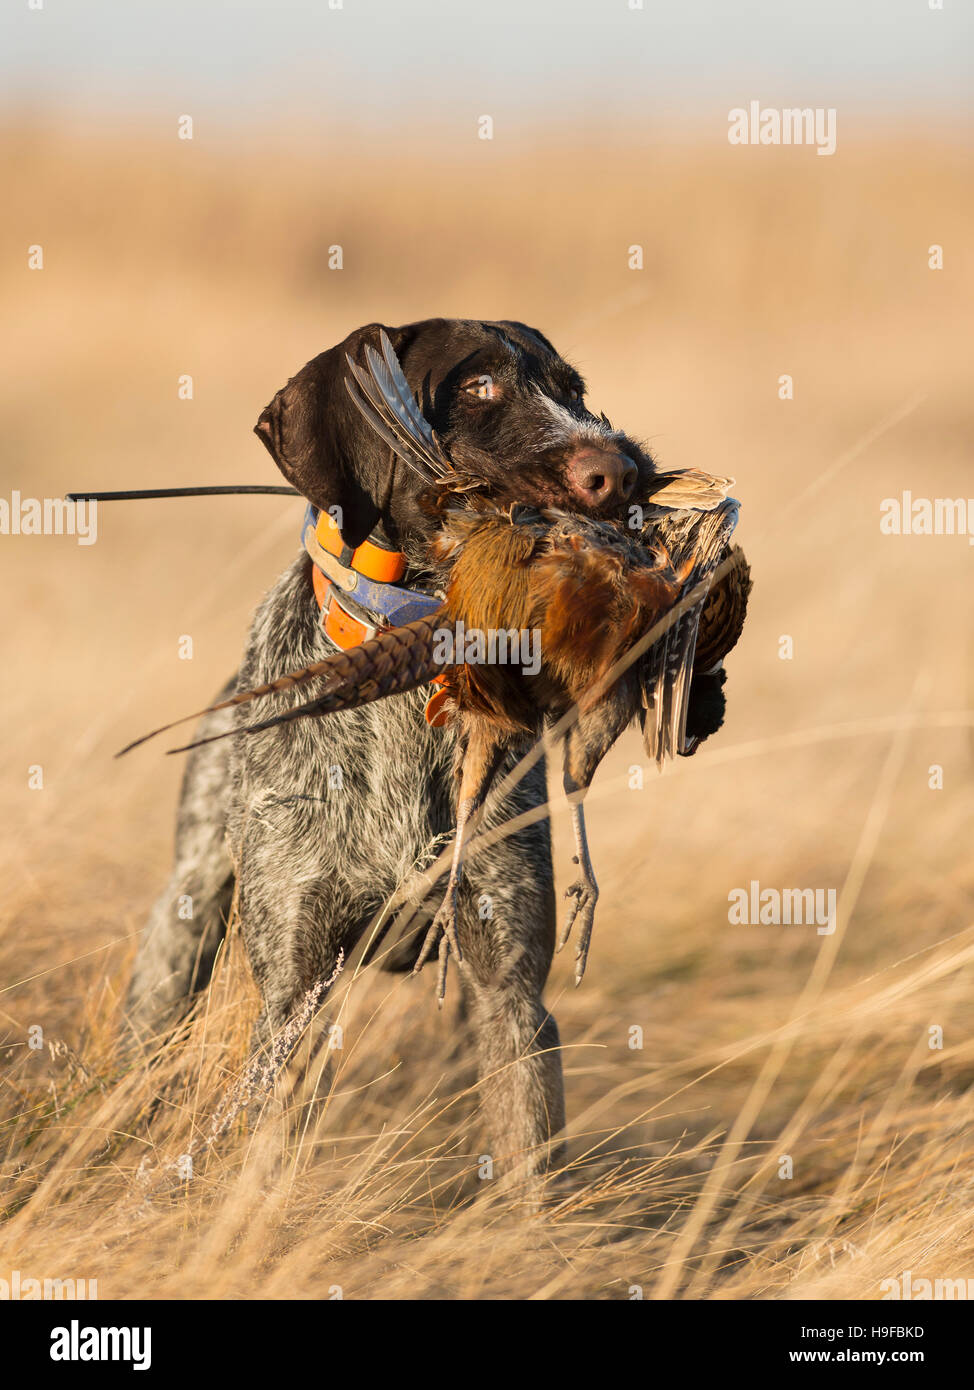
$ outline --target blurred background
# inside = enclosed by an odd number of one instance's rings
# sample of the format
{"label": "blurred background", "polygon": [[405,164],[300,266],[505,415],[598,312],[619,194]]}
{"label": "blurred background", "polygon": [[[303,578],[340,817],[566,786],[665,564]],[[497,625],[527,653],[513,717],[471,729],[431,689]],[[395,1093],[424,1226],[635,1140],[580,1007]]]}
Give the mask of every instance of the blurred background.
{"label": "blurred background", "polygon": [[[251,430],[261,409],[300,365],[360,324],[445,316],[520,319],[536,326],[584,372],[590,406],[650,443],[662,464],[733,474],[754,581],[750,621],[728,665],[728,721],[697,757],[630,787],[642,744],[629,734],[598,773],[587,818],[602,896],[588,977],[577,994],[560,956],[548,992],[567,1046],[568,1105],[579,1132],[623,1130],[642,1185],[609,1196],[627,1207],[624,1271],[579,1218],[574,1283],[522,1249],[489,1277],[446,1222],[415,1259],[430,1285],[384,1284],[351,1244],[327,1256],[372,1295],[613,1296],[637,1275],[666,1297],[686,1286],[709,1296],[876,1296],[878,1280],[919,1258],[909,1243],[939,1220],[934,1273],[974,1274],[969,1199],[972,1044],[971,546],[967,536],[883,536],[879,505],[888,497],[972,497],[971,9],[914,2],[493,3],[91,3],[70,10],[48,1],[3,15],[0,288],[5,308],[0,496],[56,497],[73,488],[281,481]],[[254,1292],[267,1270],[266,1230],[234,1272],[200,1261],[189,1236],[164,1267],[148,1257],[170,1233],[164,1221],[105,1266],[97,1249],[143,1147],[116,1136],[136,1122],[125,1108],[65,1127],[64,1090],[83,1109],[114,1094],[113,1019],[138,930],[166,875],[180,766],[152,746],[117,764],[111,753],[146,728],[204,704],[235,667],[252,609],[296,551],[301,508],[283,497],[103,504],[94,546],[55,536],[0,536],[4,612],[0,1056],[7,1068],[0,1159],[19,1184],[7,1227],[11,1262],[71,1248],[111,1297],[138,1280],[142,1293]],[[463,1091],[465,1061],[441,1062],[452,1026],[432,1017],[429,982],[407,994],[384,979],[384,1022],[356,1055],[369,1099],[334,1134],[406,1113],[436,1068]],[[750,882],[837,889],[839,931],[728,924],[728,892]],[[836,108],[837,151],[728,143],[728,112],[755,99],[766,107]],[[320,1267],[279,1253],[262,1291],[298,1297]],[[353,1180],[319,1154],[306,1215]],[[116,1135],[110,1176],[74,1145],[80,1132]],[[801,1180],[761,1198],[785,1135]],[[25,1047],[32,1024],[64,1042],[82,1069]],[[571,837],[557,788],[551,817],[562,884]],[[181,1122],[198,1113],[200,1078],[183,1056],[171,1064],[188,1089]],[[254,1003],[241,967],[225,1006],[245,1021]],[[407,1059],[394,1084],[381,1082],[391,1055]],[[929,1026],[945,1027],[944,1048],[926,1046]],[[219,1177],[202,1203],[229,1200]]]}

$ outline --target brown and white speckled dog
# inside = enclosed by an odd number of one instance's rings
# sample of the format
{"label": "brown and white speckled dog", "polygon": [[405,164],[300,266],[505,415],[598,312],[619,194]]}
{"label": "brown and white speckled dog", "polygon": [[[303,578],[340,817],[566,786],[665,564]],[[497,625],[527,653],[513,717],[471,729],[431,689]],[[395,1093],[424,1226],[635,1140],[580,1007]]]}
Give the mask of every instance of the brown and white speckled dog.
{"label": "brown and white speckled dog", "polygon": [[[257,1036],[263,1041],[286,1025],[312,984],[332,975],[340,952],[347,959],[376,913],[403,882],[430,863],[455,824],[454,734],[426,724],[422,692],[414,691],[319,721],[301,720],[254,737],[210,742],[191,753],[181,793],[172,876],[154,908],[137,957],[128,999],[127,1023],[142,1041],[157,1037],[185,1012],[195,992],[207,985],[236,882],[242,932],[264,1005]],[[498,505],[521,502],[608,517],[620,514],[655,470],[648,452],[585,409],[583,380],[540,333],[519,323],[437,319],[386,330],[415,397],[442,444]],[[476,1042],[486,1116],[498,1170],[543,1170],[565,1114],[557,1026],[541,1000],[555,944],[555,908],[548,822],[542,820],[471,856],[457,902],[457,930],[464,956],[463,991]],[[380,325],[371,324],[309,362],[276,396],[255,427],[283,473],[319,511],[337,509],[343,539],[354,548],[378,527],[411,563],[403,584],[429,590],[428,544],[437,522],[420,503],[421,482],[368,426],[345,393],[346,355],[361,363],[366,343],[378,347]],[[256,612],[239,672],[222,693],[253,687],[324,658],[334,649],[321,630],[309,556],[300,554]],[[487,805],[486,825],[500,823],[545,801],[547,784],[542,760],[502,804]],[[411,968],[419,943],[410,941],[387,957],[387,968]],[[233,727],[234,710],[206,716],[199,737]],[[477,900],[489,894],[493,916],[482,922]],[[271,707],[284,710],[302,697],[285,693]],[[184,921],[177,904],[189,895],[194,916]],[[516,749],[506,756],[501,774],[518,759]]]}

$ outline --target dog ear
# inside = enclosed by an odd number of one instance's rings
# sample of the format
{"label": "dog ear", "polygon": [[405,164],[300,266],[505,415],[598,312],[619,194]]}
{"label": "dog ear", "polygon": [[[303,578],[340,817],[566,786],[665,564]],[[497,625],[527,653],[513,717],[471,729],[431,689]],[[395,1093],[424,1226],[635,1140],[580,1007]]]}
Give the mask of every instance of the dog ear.
{"label": "dog ear", "polygon": [[527,341],[536,348],[538,344],[555,356],[559,355],[551,342],[538,330],[518,321],[500,321],[499,326],[509,331],[512,336],[519,336]]}
{"label": "dog ear", "polygon": [[[255,431],[286,478],[320,510],[332,512],[348,545],[358,545],[374,527],[392,488],[393,456],[351,402],[344,385],[348,370],[346,354],[361,362],[365,342],[378,349],[381,324],[370,324],[350,334],[343,342],[311,359],[276,395],[257,420]],[[413,336],[411,326],[402,329],[384,328],[399,355]]]}

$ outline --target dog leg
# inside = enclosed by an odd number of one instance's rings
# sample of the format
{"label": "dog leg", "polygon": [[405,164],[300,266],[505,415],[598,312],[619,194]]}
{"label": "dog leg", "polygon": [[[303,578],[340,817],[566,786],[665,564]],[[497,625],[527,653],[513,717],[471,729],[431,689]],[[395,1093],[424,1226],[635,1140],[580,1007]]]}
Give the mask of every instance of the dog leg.
{"label": "dog leg", "polygon": [[[196,751],[187,764],[180,798],[173,867],[166,887],[154,905],[135,959],[127,997],[122,1048],[127,1055],[156,1046],[187,1011],[195,993],[208,985],[218,947],[224,938],[234,887],[233,867],[225,843],[226,804],[228,791],[230,750],[218,742]],[[208,732],[224,727],[227,717],[214,715],[204,722]],[[234,689],[232,681],[221,695]]]}
{"label": "dog leg", "polygon": [[[330,1085],[331,1030],[320,1012],[344,962],[338,930],[328,926],[336,917],[336,904],[324,888],[310,887],[288,899],[274,899],[266,890],[267,874],[256,878],[254,844],[249,843],[247,877],[241,876],[240,911],[241,925],[264,1006],[254,1028],[249,1069],[254,1081],[254,1092],[279,1115],[290,1109],[289,1128],[294,1132],[312,1131],[323,1110]],[[280,949],[287,942],[299,950]],[[318,1063],[323,1047],[326,1055]]]}
{"label": "dog leg", "polygon": [[[556,918],[549,825],[546,820],[528,826],[481,851],[472,846],[459,899],[459,931],[466,964],[461,976],[477,1047],[478,1069],[491,1164],[489,1170],[503,1185],[523,1183],[525,1200],[533,1207],[540,1201],[544,1175],[558,1156],[556,1137],[565,1124],[565,1106],[558,1028],[542,999],[554,948]],[[537,764],[499,808],[488,802],[486,812],[490,825],[502,823],[543,802],[547,791],[544,762]]]}

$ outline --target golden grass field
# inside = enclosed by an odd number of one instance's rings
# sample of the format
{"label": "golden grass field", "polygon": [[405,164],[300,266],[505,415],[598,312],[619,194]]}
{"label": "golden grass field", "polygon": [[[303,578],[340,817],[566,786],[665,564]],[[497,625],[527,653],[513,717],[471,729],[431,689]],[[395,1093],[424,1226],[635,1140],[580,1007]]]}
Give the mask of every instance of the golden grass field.
{"label": "golden grass field", "polygon": [[[965,241],[974,203],[966,149],[918,144],[897,132],[821,159],[810,149],[580,145],[575,135],[410,154],[409,141],[329,141],[298,151],[271,134],[211,150],[140,132],[75,135],[45,124],[5,129],[3,473],[0,495],[56,496],[73,487],[280,481],[251,430],[260,409],[305,360],[372,318],[394,324],[437,314],[521,319],[539,326],[587,375],[591,405],[652,444],[662,463],[734,474],[754,583],[749,626],[728,664],[728,722],[697,756],[629,788],[642,744],[629,733],[598,773],[587,815],[602,895],[587,978],[576,992],[568,953],[557,958],[546,995],[562,1029],[569,1115],[567,1170],[542,1217],[529,1217],[475,1175],[484,1140],[455,997],[437,1014],[432,981],[347,970],[331,999],[346,1035],[321,1129],[297,1139],[240,1115],[222,1141],[199,1152],[192,1182],[167,1180],[165,1165],[199,1141],[243,1061],[257,999],[234,931],[206,1005],[155,1073],[123,1069],[114,1052],[118,1010],[137,934],[166,875],[180,766],[153,745],[117,764],[111,754],[132,736],[204,703],[234,667],[252,608],[295,551],[301,508],[282,498],[104,504],[96,546],[65,538],[0,536],[5,634],[2,913],[0,929],[0,1276],[97,1278],[99,1297],[446,1298],[650,1298],[878,1298],[884,1278],[974,1276],[974,903],[970,545],[964,536],[881,536],[882,498],[972,496],[969,337],[974,273]],[[728,892],[750,882],[838,890],[838,928],[729,925]],[[570,857],[567,809],[555,786],[551,814],[561,886]],[[45,270],[25,269],[31,243],[44,244]],[[177,400],[177,377],[194,375],[195,400]],[[944,245],[945,269],[927,269],[930,244]],[[644,270],[627,269],[630,244],[644,246]],[[344,246],[344,270],[328,270],[330,244]],[[782,373],[795,380],[794,401],[777,399]],[[177,659],[181,635],[193,636],[194,659]]]}

